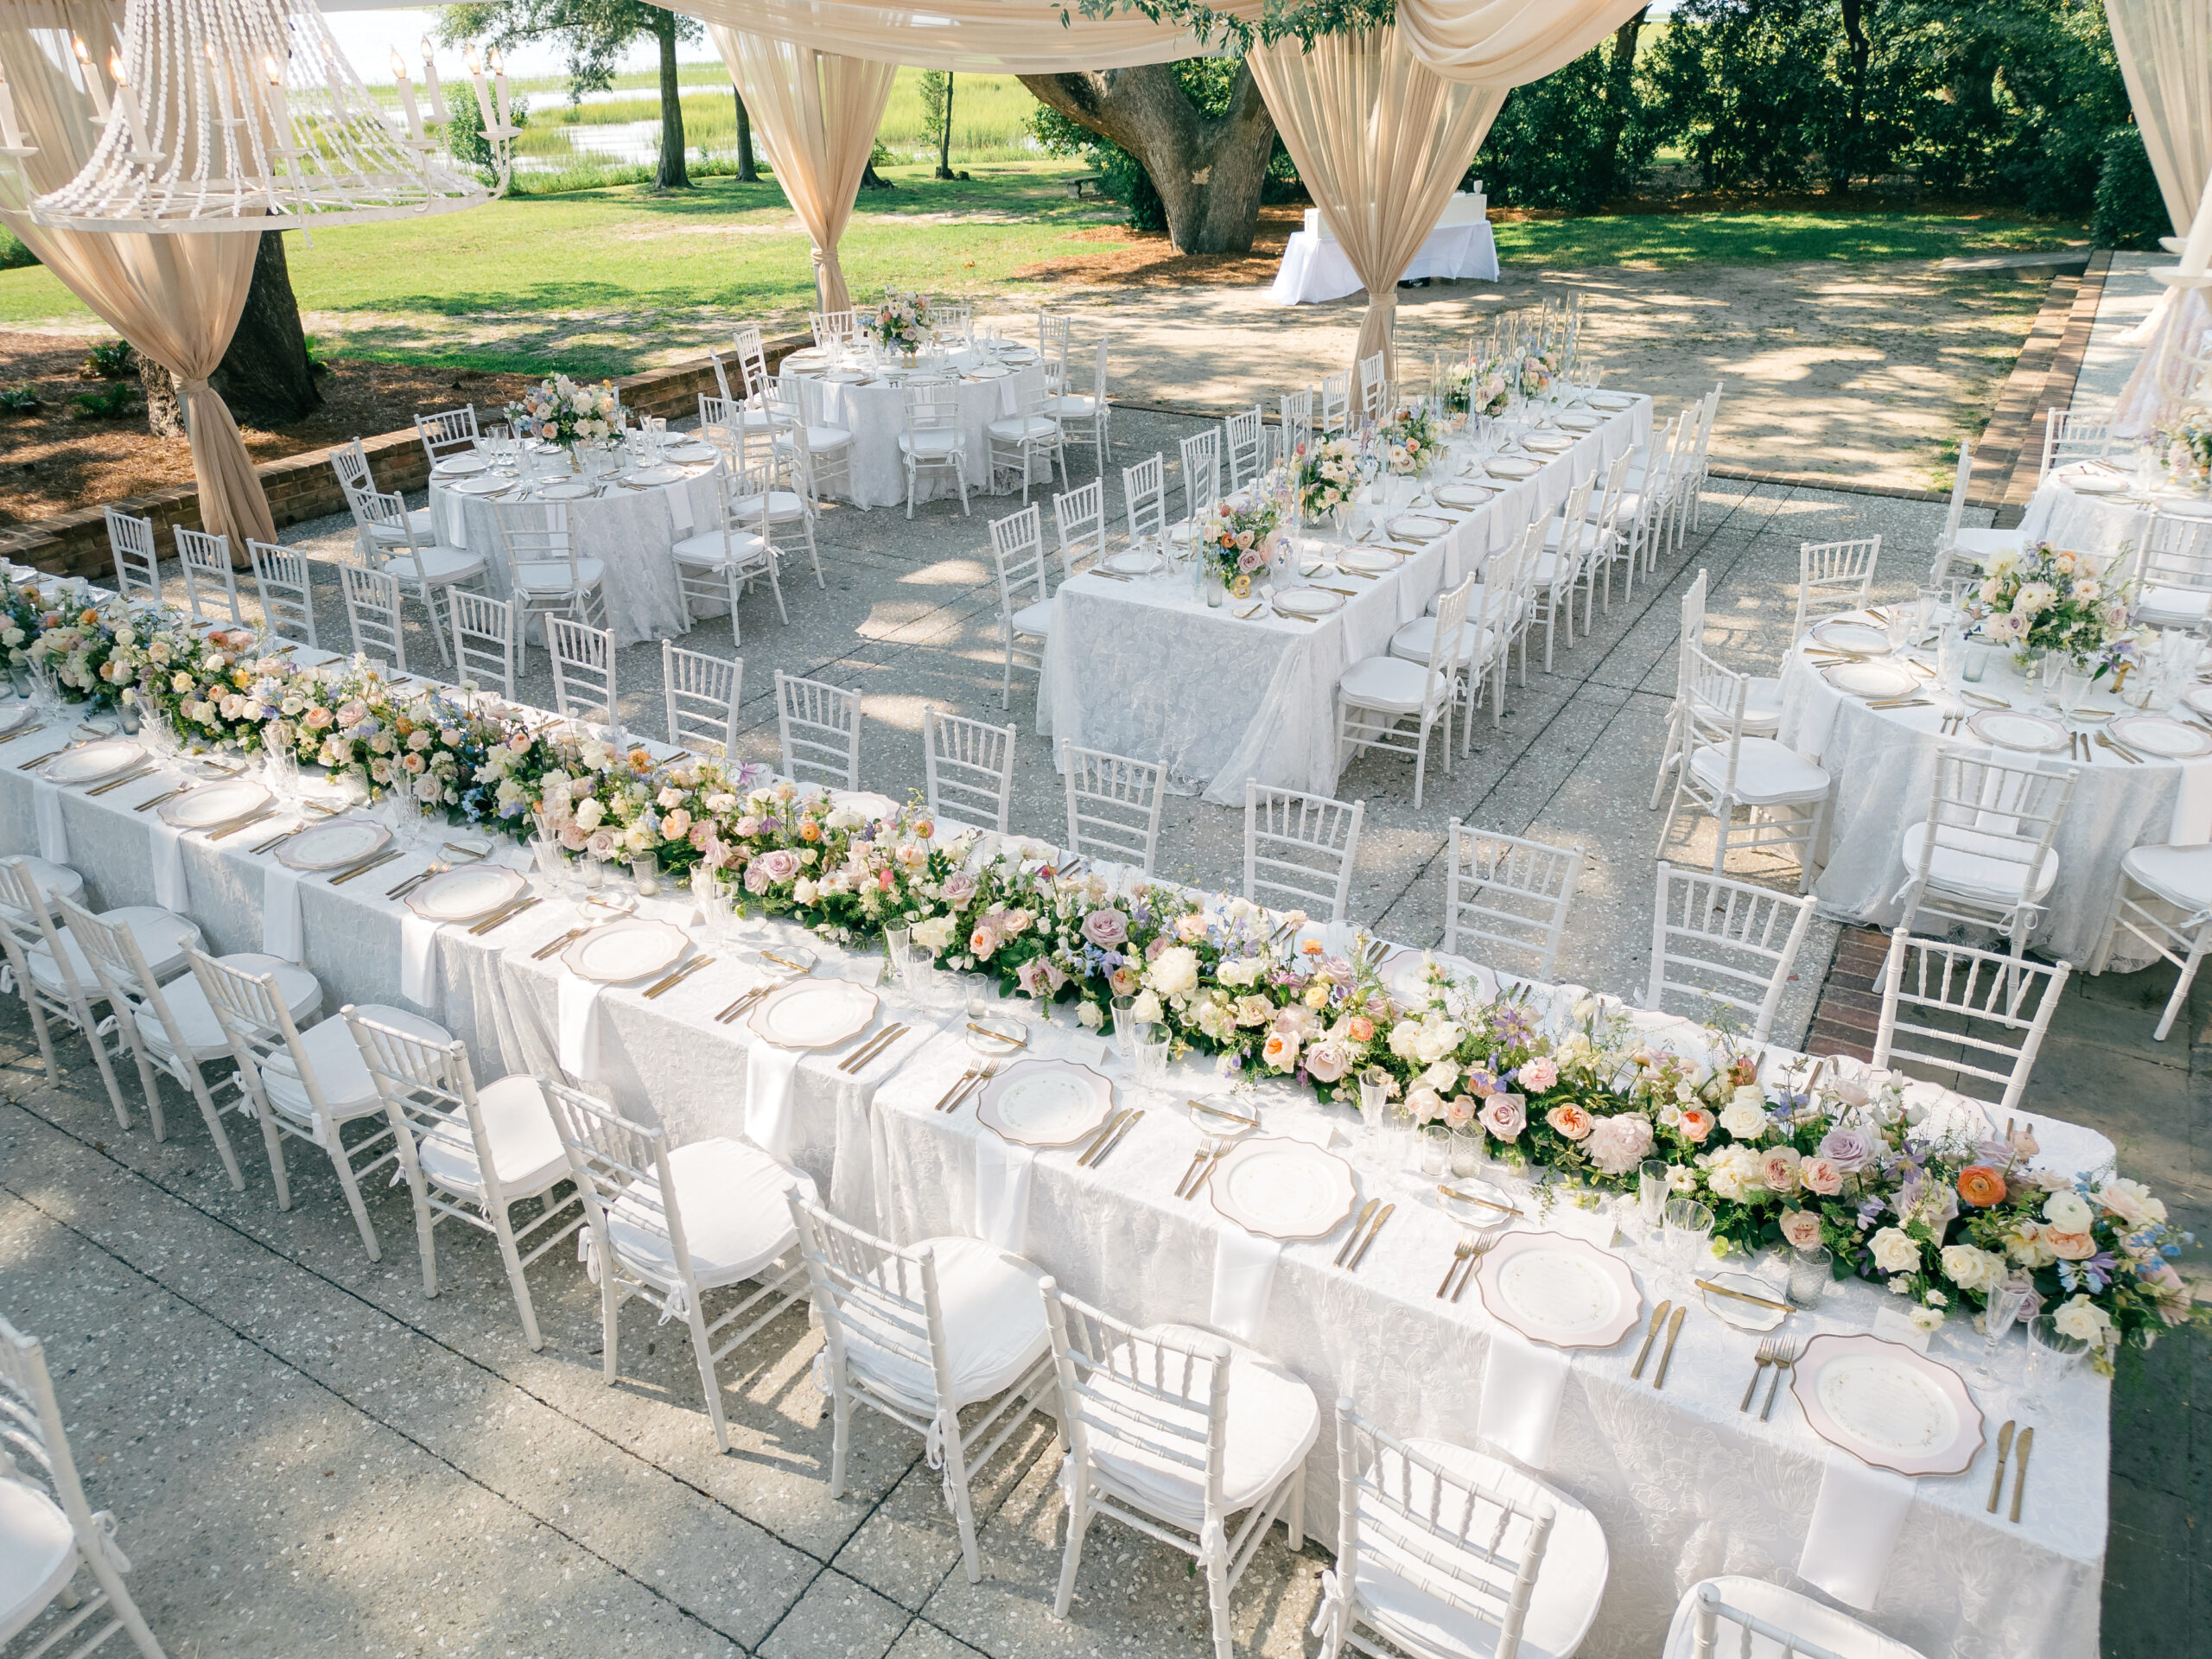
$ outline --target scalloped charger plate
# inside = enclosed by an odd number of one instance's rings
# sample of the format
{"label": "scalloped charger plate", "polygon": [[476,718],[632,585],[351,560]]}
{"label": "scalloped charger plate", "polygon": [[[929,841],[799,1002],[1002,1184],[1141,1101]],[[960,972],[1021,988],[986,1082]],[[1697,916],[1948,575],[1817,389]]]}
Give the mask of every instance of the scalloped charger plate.
{"label": "scalloped charger plate", "polygon": [[1958,1372],[1903,1344],[1864,1332],[1850,1334],[1822,1333],[1808,1341],[1792,1374],[1790,1388],[1814,1433],[1872,1466],[1910,1476],[1961,1474],[1971,1466],[1984,1441],[1984,1420]]}
{"label": "scalloped charger plate", "polygon": [[1529,1339],[1560,1348],[1608,1347],[1619,1341],[1642,1317],[1642,1297],[1632,1273],[1623,1259],[1583,1239],[1551,1232],[1520,1232],[1507,1235],[1481,1259],[1476,1278],[1485,1307],[1498,1319]]}
{"label": "scalloped charger plate", "polygon": [[977,1122],[1012,1144],[1040,1148],[1070,1146],[1102,1128],[1114,1109],[1111,1081],[1088,1066],[1057,1060],[1023,1060],[1004,1069],[986,1086],[977,1108]]}
{"label": "scalloped charger plate", "polygon": [[390,832],[383,824],[365,817],[345,817],[313,826],[289,838],[276,853],[277,862],[289,868],[310,872],[342,868],[377,854],[391,841]]}
{"label": "scalloped charger plate", "polygon": [[1351,1216],[1358,1197],[1357,1180],[1347,1161],[1306,1141],[1276,1136],[1259,1136],[1239,1141],[1216,1167],[1207,1186],[1215,1210],[1255,1236],[1283,1241],[1309,1240],[1325,1237]]}

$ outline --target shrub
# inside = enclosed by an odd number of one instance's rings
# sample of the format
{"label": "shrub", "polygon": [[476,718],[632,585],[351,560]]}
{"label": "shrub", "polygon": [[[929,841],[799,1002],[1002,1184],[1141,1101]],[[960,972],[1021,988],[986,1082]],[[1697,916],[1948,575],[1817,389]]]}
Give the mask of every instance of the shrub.
{"label": "shrub", "polygon": [[2104,143],[2095,188],[2092,234],[2096,246],[2118,250],[2156,250],[2160,237],[2171,230],[2167,209],[2139,128],[2129,124],[2112,130]]}
{"label": "shrub", "polygon": [[0,227],[0,270],[31,266],[41,263],[32,251],[4,227]]}
{"label": "shrub", "polygon": [[[471,87],[458,81],[454,87],[454,95],[448,99],[449,112],[446,139],[455,160],[489,170],[493,163],[490,144],[484,136],[484,124]],[[510,123],[518,129],[528,125],[527,100],[518,95],[510,99]]]}
{"label": "shrub", "polygon": [[93,345],[79,372],[79,378],[110,381],[122,381],[135,378],[138,372],[137,354],[127,340],[118,340]]}
{"label": "shrub", "polygon": [[101,419],[118,418],[130,412],[138,389],[134,380],[117,380],[97,391],[80,393],[72,400],[72,408],[83,417]]}
{"label": "shrub", "polygon": [[34,385],[26,385],[0,391],[0,412],[13,414],[28,413],[43,407],[42,400]]}

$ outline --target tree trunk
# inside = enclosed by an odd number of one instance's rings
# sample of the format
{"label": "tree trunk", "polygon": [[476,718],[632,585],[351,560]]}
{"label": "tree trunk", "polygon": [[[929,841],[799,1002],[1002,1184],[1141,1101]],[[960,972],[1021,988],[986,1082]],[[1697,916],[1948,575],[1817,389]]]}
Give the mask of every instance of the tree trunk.
{"label": "tree trunk", "polygon": [[890,190],[895,188],[892,182],[878,175],[874,167],[872,158],[865,166],[860,186],[863,188],[880,190]]}
{"label": "tree trunk", "polygon": [[660,94],[662,109],[662,138],[655,188],[662,191],[690,188],[686,163],[685,143],[677,56],[677,17],[673,12],[657,12],[653,27],[659,50]]}
{"label": "tree trunk", "polygon": [[[276,428],[302,420],[321,405],[289,273],[282,232],[267,231],[261,232],[248,295],[236,330],[210,383],[240,422]],[[154,404],[149,394],[149,417]]]}
{"label": "tree trunk", "polygon": [[1240,65],[1225,113],[1210,118],[1188,98],[1169,65],[1157,64],[1112,70],[1019,77],[1036,98],[1079,125],[1111,140],[1138,158],[1163,200],[1172,244],[1179,252],[1196,254],[1248,253],[1253,242],[1261,193],[1276,129],[1249,67]]}
{"label": "tree trunk", "polygon": [[737,181],[744,183],[758,183],[759,180],[749,115],[741,94],[733,87],[738,136],[738,165]]}
{"label": "tree trunk", "polygon": [[954,176],[949,166],[950,141],[953,107],[954,74],[948,71],[945,77],[944,105],[942,114],[939,139],[940,157],[935,177],[939,180],[950,180]]}
{"label": "tree trunk", "polygon": [[1647,6],[1621,25],[1613,35],[1607,63],[1605,131],[1608,141],[1605,159],[1605,195],[1609,198],[1620,193],[1623,185],[1620,148],[1626,130],[1633,94],[1633,67],[1639,35],[1649,10]]}
{"label": "tree trunk", "polygon": [[1866,82],[1871,57],[1871,43],[1866,32],[1863,0],[1841,0],[1841,19],[1851,67],[1848,106],[1844,141],[1831,175],[1832,186],[1847,191],[1853,176],[1872,175],[1872,162],[1864,155],[1865,143]]}
{"label": "tree trunk", "polygon": [[167,368],[140,353],[137,359],[137,370],[149,429],[156,438],[181,438],[188,436],[183,420],[174,376]]}

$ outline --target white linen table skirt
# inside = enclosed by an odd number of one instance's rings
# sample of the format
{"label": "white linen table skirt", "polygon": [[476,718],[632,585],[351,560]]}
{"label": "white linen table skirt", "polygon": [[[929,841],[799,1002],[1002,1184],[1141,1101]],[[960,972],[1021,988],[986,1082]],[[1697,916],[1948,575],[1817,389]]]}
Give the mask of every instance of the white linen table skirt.
{"label": "white linen table skirt", "polygon": [[[831,382],[817,372],[795,372],[804,408],[809,422],[852,431],[850,500],[864,507],[903,505],[906,499],[906,474],[898,442],[904,429],[902,389],[894,384]],[[1017,412],[1022,391],[1043,391],[1043,367],[1032,363],[995,378],[962,378],[957,384],[962,427],[968,442],[965,470],[969,494],[991,493],[987,426]],[[917,501],[958,495],[947,475],[939,471],[918,479]]]}
{"label": "white linen table skirt", "polygon": [[[1339,241],[1302,230],[1291,234],[1268,297],[1283,305],[1325,302],[1357,293],[1363,286]],[[1400,280],[1433,279],[1498,281],[1499,269],[1492,229],[1487,222],[1435,226],[1407,266]]]}

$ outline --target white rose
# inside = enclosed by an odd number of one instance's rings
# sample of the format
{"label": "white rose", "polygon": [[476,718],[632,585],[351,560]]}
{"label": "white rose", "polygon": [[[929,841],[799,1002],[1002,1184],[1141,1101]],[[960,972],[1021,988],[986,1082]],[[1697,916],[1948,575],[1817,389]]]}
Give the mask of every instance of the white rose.
{"label": "white rose", "polygon": [[1932,1334],[1942,1325],[1946,1316],[1941,1309],[1931,1306],[1918,1306],[1910,1310],[1906,1316],[1908,1322],[1917,1330]]}
{"label": "white rose", "polygon": [[1249,987],[1256,982],[1262,971],[1262,963],[1257,957],[1243,957],[1218,963],[1215,976],[1218,982],[1234,988]]}
{"label": "white rose", "polygon": [[1101,1027],[1103,1016],[1096,1003],[1086,1001],[1082,1003],[1077,1011],[1078,1022],[1086,1028],[1095,1030]]}
{"label": "white rose", "polygon": [[1149,989],[1139,993],[1135,999],[1132,1013],[1134,1020],[1147,1022],[1157,1022],[1162,1018],[1163,1010],[1159,997]]}
{"label": "white rose", "polygon": [[2096,1203],[2129,1226],[2164,1224],[2168,1211],[2162,1201],[2151,1195],[2149,1189],[2140,1182],[2117,1178],[2095,1193]]}
{"label": "white rose", "polygon": [[1970,1244],[1955,1244],[1945,1247],[1941,1253],[1941,1267],[1944,1276],[1964,1291],[1984,1291],[1993,1287],[2005,1278],[2005,1265],[2000,1257]]}
{"label": "white rose", "polygon": [[1421,1077],[1421,1082],[1428,1087],[1440,1092],[1449,1090],[1458,1081],[1460,1074],[1459,1066],[1451,1061],[1440,1061],[1426,1068]]}
{"label": "white rose", "polygon": [[2061,1335],[2099,1347],[2109,1345],[2113,1326],[2109,1316],[2085,1295],[2077,1294],[2059,1307],[2054,1313],[2054,1325]]}
{"label": "white rose", "polygon": [[588,798],[576,806],[574,816],[578,827],[588,832],[595,829],[601,822],[604,815],[604,808],[601,803],[594,798]]}
{"label": "white rose", "polygon": [[1882,1271],[1893,1274],[1910,1272],[1917,1268],[1921,1261],[1920,1245],[1899,1228],[1891,1225],[1879,1230],[1869,1242],[1875,1265]]}
{"label": "white rose", "polygon": [[1761,1135],[1769,1125],[1762,1103],[1748,1103],[1742,1098],[1743,1090],[1739,1092],[1720,1113],[1719,1120],[1721,1128],[1739,1140],[1753,1140]]}
{"label": "white rose", "polygon": [[2089,1230],[2094,1215],[2088,1203],[2072,1190],[2061,1190],[2051,1193],[2044,1204],[2043,1211],[2044,1218],[2061,1232],[2080,1233]]}
{"label": "white rose", "polygon": [[1433,1064],[1456,1050],[1464,1034],[1458,1026],[1448,1020],[1435,1018],[1423,1022],[1414,1038],[1414,1057],[1425,1065]]}
{"label": "white rose", "polygon": [[950,944],[952,938],[953,918],[949,915],[931,918],[914,925],[911,931],[911,938],[914,944],[932,953],[944,950]]}
{"label": "white rose", "polygon": [[794,900],[801,906],[813,904],[819,893],[819,886],[812,878],[800,877],[794,885]]}
{"label": "white rose", "polygon": [[1147,982],[1151,988],[1161,995],[1172,997],[1187,995],[1198,987],[1198,963],[1195,951],[1186,947],[1174,946],[1164,950],[1153,963],[1147,975]]}

